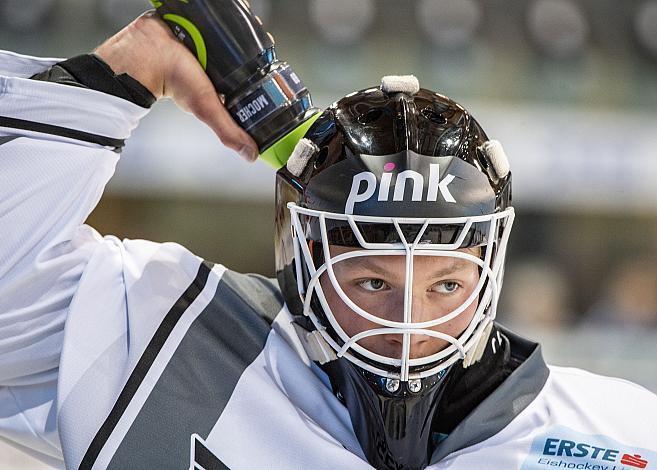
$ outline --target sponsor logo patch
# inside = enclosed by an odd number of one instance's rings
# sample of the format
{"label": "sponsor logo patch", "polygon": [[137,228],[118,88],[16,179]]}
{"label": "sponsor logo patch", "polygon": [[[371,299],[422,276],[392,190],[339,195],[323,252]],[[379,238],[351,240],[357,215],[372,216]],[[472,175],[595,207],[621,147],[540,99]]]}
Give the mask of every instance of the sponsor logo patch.
{"label": "sponsor logo patch", "polygon": [[368,200],[376,195],[377,201],[403,201],[406,193],[406,185],[412,187],[410,201],[427,201],[434,202],[438,200],[439,196],[447,202],[452,203],[456,202],[449,188],[449,184],[454,180],[455,176],[451,174],[440,176],[440,164],[433,163],[429,164],[429,179],[426,194],[424,194],[425,177],[420,173],[412,170],[406,170],[396,173],[395,163],[387,163],[383,168],[383,172],[379,177],[371,172],[361,172],[353,176],[351,188],[345,207],[345,214],[352,214],[356,203],[360,203]]}
{"label": "sponsor logo patch", "polygon": [[523,463],[521,470],[545,470],[549,468],[556,468],[591,470],[631,470],[657,468],[657,451],[629,446],[603,435],[587,435],[563,426],[558,426],[534,438],[529,454]]}

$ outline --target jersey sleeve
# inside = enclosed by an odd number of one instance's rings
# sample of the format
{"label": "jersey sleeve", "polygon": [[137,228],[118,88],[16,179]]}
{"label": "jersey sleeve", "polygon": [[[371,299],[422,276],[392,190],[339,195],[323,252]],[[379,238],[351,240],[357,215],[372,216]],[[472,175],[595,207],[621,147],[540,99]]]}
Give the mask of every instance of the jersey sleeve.
{"label": "jersey sleeve", "polygon": [[128,101],[90,89],[34,80],[27,78],[57,63],[60,59],[42,59],[0,51],[0,436],[34,449],[45,458],[57,458],[59,454],[54,404],[67,316],[90,259],[106,241],[84,222],[99,200],[106,184],[112,176],[123,144],[148,110]]}

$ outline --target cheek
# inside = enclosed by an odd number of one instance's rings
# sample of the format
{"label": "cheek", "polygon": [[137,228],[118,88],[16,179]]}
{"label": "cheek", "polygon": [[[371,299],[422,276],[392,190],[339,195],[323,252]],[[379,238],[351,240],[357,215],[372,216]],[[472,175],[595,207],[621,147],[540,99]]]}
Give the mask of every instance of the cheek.
{"label": "cheek", "polygon": [[[320,276],[320,283],[328,304],[336,320],[349,336],[352,336],[363,331],[374,328],[376,325],[360,316],[344,303],[333,287],[327,275]],[[348,290],[344,290],[346,295],[353,300]],[[366,310],[365,306],[358,305]]]}
{"label": "cheek", "polygon": [[475,314],[478,304],[476,299],[469,307],[456,317],[450,321],[445,324],[441,331],[442,331],[454,337],[458,337],[468,326],[473,318]]}

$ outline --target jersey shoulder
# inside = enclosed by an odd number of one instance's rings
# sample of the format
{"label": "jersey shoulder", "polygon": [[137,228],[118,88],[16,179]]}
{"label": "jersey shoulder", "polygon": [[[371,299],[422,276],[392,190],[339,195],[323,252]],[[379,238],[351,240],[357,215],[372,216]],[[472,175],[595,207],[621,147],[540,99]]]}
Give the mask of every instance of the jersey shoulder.
{"label": "jersey shoulder", "polygon": [[555,426],[572,430],[576,433],[594,436],[602,436],[620,443],[657,452],[657,395],[637,384],[620,378],[603,376],[575,368],[550,366],[550,376],[535,405],[534,411],[541,416],[546,429]]}
{"label": "jersey shoulder", "polygon": [[[618,397],[632,397],[644,403],[653,405],[657,413],[657,395],[643,386],[628,380],[616,377],[600,375],[583,369],[550,365],[550,376],[553,387],[557,388],[563,393],[568,392],[571,396],[588,400],[593,396],[615,398],[613,402],[619,402]],[[611,404],[605,403],[606,408]]]}
{"label": "jersey shoulder", "polygon": [[657,463],[657,396],[643,387],[623,379],[603,376],[575,368],[550,366],[548,379],[538,395],[512,422],[496,435],[474,446],[456,453],[436,468],[479,468],[486,469],[517,468],[521,470],[541,470],[552,467],[563,468],[596,469],[650,468]]}

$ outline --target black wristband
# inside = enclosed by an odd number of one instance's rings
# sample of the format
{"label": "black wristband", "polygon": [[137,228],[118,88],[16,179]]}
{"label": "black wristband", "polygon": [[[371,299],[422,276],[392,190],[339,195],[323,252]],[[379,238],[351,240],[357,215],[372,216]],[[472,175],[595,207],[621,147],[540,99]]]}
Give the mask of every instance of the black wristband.
{"label": "black wristband", "polygon": [[138,81],[127,74],[116,75],[109,66],[99,57],[93,54],[83,54],[58,63],[46,71],[37,74],[31,77],[33,79],[53,82],[76,86],[81,86],[99,91],[130,101],[144,108],[149,108],[156,100],[152,93]]}

